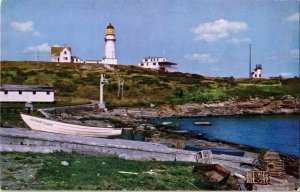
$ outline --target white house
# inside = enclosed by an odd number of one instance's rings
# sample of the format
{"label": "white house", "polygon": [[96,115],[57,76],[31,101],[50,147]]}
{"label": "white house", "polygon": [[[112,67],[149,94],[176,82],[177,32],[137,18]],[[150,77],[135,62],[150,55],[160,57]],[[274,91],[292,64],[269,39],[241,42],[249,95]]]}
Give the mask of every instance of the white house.
{"label": "white house", "polygon": [[262,65],[261,64],[257,64],[254,70],[255,71],[251,73],[253,79],[254,78],[262,78]]}
{"label": "white house", "polygon": [[54,88],[53,86],[45,85],[17,85],[5,84],[0,86],[0,102],[23,102],[27,103],[38,102],[54,102]]}
{"label": "white house", "polygon": [[84,61],[81,61],[81,59],[79,57],[75,56],[71,56],[71,59],[72,63],[81,63]]}
{"label": "white house", "polygon": [[170,62],[164,57],[149,57],[151,56],[144,58],[141,63],[138,64],[140,67],[154,69],[163,71],[168,72],[176,72],[177,70],[175,66],[178,64],[171,62]]}
{"label": "white house", "polygon": [[66,47],[66,46],[64,47],[51,47],[51,50],[52,62],[71,62],[72,60],[72,58],[71,47]]}

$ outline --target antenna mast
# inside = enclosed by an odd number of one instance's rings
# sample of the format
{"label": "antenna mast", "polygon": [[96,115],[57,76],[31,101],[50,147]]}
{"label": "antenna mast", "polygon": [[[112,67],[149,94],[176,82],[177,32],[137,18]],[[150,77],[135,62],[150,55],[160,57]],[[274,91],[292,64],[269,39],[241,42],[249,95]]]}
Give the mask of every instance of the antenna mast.
{"label": "antenna mast", "polygon": [[251,78],[251,44],[249,44],[249,78]]}

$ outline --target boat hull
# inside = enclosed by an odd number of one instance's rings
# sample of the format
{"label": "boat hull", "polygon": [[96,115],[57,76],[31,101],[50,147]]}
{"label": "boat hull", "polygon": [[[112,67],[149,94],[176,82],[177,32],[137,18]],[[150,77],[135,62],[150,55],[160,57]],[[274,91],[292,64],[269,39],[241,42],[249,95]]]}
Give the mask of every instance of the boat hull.
{"label": "boat hull", "polygon": [[194,125],[203,126],[210,126],[213,124],[209,122],[194,122]]}
{"label": "boat hull", "polygon": [[21,114],[21,116],[24,122],[33,130],[43,131],[47,132],[63,134],[74,135],[86,136],[93,137],[103,137],[101,138],[120,136],[122,131],[121,129],[106,128],[94,127],[78,125],[55,121],[23,114]]}

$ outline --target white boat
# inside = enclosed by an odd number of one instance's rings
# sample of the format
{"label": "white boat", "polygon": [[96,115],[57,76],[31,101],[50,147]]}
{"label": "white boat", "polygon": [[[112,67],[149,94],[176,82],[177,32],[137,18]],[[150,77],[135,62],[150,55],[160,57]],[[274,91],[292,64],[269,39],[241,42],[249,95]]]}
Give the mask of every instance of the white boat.
{"label": "white boat", "polygon": [[56,121],[38,117],[28,115],[24,114],[21,113],[21,116],[24,122],[33,130],[43,131],[47,132],[63,134],[76,135],[84,136],[97,137],[101,137],[105,138],[108,137],[112,137],[121,135],[122,129],[106,128],[95,127],[79,125],[72,124],[61,122]]}
{"label": "white boat", "polygon": [[209,122],[194,122],[194,125],[205,126],[210,126],[213,124]]}

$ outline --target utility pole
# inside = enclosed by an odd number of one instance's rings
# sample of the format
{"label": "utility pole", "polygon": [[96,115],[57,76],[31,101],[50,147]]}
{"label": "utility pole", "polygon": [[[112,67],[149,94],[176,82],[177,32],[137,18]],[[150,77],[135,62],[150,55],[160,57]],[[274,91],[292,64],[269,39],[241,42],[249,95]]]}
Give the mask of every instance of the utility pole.
{"label": "utility pole", "polygon": [[103,102],[104,98],[103,93],[103,89],[105,82],[105,75],[103,74],[101,74],[100,83],[100,98],[99,107],[103,109],[107,108],[105,106],[104,100]]}
{"label": "utility pole", "polygon": [[124,86],[124,79],[122,79],[120,80],[121,92],[121,100],[123,100],[123,92],[124,88],[123,90]]}
{"label": "utility pole", "polygon": [[119,99],[120,97],[122,101],[123,99],[123,91],[124,83],[124,79],[120,79],[119,82],[118,97]]}
{"label": "utility pole", "polygon": [[37,50],[36,55],[36,61],[39,61],[39,54]]}
{"label": "utility pole", "polygon": [[251,73],[251,44],[249,44],[249,78],[252,78]]}

